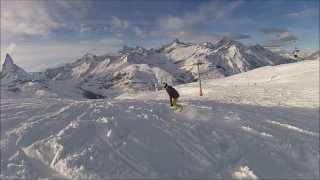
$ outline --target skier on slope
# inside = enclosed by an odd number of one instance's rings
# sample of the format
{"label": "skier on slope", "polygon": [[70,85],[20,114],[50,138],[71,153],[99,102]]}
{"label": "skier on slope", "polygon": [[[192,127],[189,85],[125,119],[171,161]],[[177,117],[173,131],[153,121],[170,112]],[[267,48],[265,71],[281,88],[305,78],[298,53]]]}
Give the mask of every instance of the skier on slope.
{"label": "skier on slope", "polygon": [[178,99],[180,95],[179,94],[177,90],[171,86],[170,86],[166,83],[164,81],[163,86],[166,90],[169,96],[170,100],[170,104],[172,108],[176,111],[182,111],[183,108],[182,105],[178,104]]}

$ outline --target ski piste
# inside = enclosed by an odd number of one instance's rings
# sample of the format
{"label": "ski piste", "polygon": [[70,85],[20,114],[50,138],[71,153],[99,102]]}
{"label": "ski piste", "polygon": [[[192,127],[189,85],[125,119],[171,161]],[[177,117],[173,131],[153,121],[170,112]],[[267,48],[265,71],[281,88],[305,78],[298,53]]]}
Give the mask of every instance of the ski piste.
{"label": "ski piste", "polygon": [[[97,178],[108,177],[119,177],[114,174],[114,168],[125,170],[124,176],[133,175],[137,177],[161,177],[165,176],[178,177],[186,168],[190,170],[187,176],[196,177],[203,176],[218,177],[222,176],[232,178],[233,173],[245,171],[259,177],[292,177],[309,174],[304,168],[299,169],[286,159],[290,158],[297,164],[302,166],[306,161],[315,168],[317,161],[306,158],[309,156],[297,156],[296,152],[304,151],[307,155],[318,154],[318,146],[315,142],[319,137],[316,124],[317,110],[304,111],[303,109],[291,108],[259,107],[247,105],[221,103],[209,101],[181,101],[185,109],[182,113],[175,113],[168,106],[168,102],[164,100],[150,100],[146,101],[134,100],[79,100],[39,99],[28,98],[24,99],[7,99],[1,102],[2,116],[24,109],[25,113],[18,113],[8,121],[1,122],[3,128],[11,127],[2,138],[14,142],[10,147],[10,151],[3,149],[3,163],[22,165],[15,170],[24,173],[27,177],[31,177],[40,170],[28,163],[30,157],[44,164],[52,164],[49,168],[53,169],[59,174],[63,174],[68,177],[83,178],[88,176]],[[21,148],[28,158],[15,153],[16,148]],[[5,166],[3,172],[10,173],[13,166]],[[260,166],[253,166],[251,162],[261,162]],[[316,176],[317,170],[308,166]],[[169,163],[174,166],[163,169]],[[271,171],[276,172],[273,176],[267,172]],[[20,164],[21,159],[25,160],[24,164]],[[268,154],[273,151],[272,157]],[[48,178],[52,174],[46,174]]]}

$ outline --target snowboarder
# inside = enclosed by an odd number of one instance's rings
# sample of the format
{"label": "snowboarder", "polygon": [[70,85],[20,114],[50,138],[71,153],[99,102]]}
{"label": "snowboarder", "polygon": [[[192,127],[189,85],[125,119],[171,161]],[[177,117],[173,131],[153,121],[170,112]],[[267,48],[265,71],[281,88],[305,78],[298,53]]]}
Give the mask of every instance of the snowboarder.
{"label": "snowboarder", "polygon": [[170,100],[170,104],[172,108],[176,111],[177,111],[181,112],[183,108],[182,105],[178,104],[178,99],[180,95],[179,94],[177,90],[171,86],[170,87],[167,83],[163,83],[163,86],[166,90],[169,96]]}

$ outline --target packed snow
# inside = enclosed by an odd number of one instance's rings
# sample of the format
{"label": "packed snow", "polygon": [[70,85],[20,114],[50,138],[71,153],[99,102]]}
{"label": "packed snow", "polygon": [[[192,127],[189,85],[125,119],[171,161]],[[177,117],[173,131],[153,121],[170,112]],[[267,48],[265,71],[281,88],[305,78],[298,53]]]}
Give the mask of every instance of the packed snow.
{"label": "packed snow", "polygon": [[[39,96],[17,96],[14,91],[1,96],[1,179],[109,179],[117,178],[175,179],[179,178],[210,179],[319,179],[319,61],[315,60],[269,67],[264,67],[222,79],[209,80],[203,81],[204,97],[198,97],[198,84],[194,83],[177,86],[184,109],[182,113],[177,113],[170,109],[168,98],[164,91],[148,92],[137,94],[123,94],[114,99],[68,99],[69,95],[39,93]],[[143,68],[147,68],[149,72],[153,71],[152,67],[142,66],[134,67],[136,72]],[[84,74],[87,67],[78,72],[76,76]],[[64,88],[62,83],[57,89]],[[77,89],[67,89],[73,92]],[[99,72],[99,68],[92,72]]]}

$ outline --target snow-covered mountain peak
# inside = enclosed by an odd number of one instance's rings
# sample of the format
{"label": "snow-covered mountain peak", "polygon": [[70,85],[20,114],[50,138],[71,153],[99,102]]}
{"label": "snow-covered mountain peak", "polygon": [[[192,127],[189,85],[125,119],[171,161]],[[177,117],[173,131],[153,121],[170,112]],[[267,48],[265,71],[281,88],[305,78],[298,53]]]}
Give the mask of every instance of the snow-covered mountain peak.
{"label": "snow-covered mountain peak", "polygon": [[209,42],[205,42],[200,45],[207,48],[214,49],[215,47],[215,45],[213,43]]}
{"label": "snow-covered mountain peak", "polygon": [[5,69],[7,71],[14,68],[15,66],[15,65],[10,55],[8,54],[6,54],[5,60],[3,66],[3,70],[2,68],[3,72]]}
{"label": "snow-covered mountain peak", "polygon": [[177,39],[175,39],[170,43],[169,44],[169,45],[174,46],[188,46],[193,44],[191,43],[184,42],[176,38]]}
{"label": "snow-covered mountain peak", "polygon": [[137,54],[142,54],[140,55],[146,54],[150,51],[144,48],[139,46],[133,47],[123,46],[123,48],[118,51],[120,55],[125,55],[134,54],[132,53]]}
{"label": "snow-covered mountain peak", "polygon": [[96,57],[96,55],[91,53],[87,53],[81,58],[88,59],[92,59]]}
{"label": "snow-covered mountain peak", "polygon": [[129,47],[125,46],[119,51],[120,57],[120,58],[122,61],[122,62],[134,64],[136,63],[137,64],[143,63],[146,57],[148,57],[148,55],[152,54],[153,50],[148,50],[142,47],[136,46],[138,47]]}
{"label": "snow-covered mountain peak", "polygon": [[228,37],[223,37],[221,40],[216,43],[216,47],[220,47],[222,46],[229,47],[233,45],[241,47],[245,46],[239,42],[232,39]]}
{"label": "snow-covered mountain peak", "polygon": [[262,46],[258,44],[255,45],[249,47],[253,48],[251,49],[262,50],[263,49],[264,50],[268,50]]}
{"label": "snow-covered mountain peak", "polygon": [[87,64],[98,63],[104,59],[101,58],[103,58],[102,56],[98,56],[92,53],[87,53],[85,54],[80,58],[74,62],[72,63],[66,64],[65,66],[61,66],[64,68],[62,69],[67,68],[67,69],[70,68],[83,65],[83,64]]}
{"label": "snow-covered mountain peak", "polygon": [[180,43],[180,40],[177,38],[176,37],[173,41],[173,43]]}
{"label": "snow-covered mountain peak", "polygon": [[15,64],[14,64],[13,60],[9,54],[7,54],[2,68],[2,72],[7,74],[8,73],[27,73],[24,70]]}
{"label": "snow-covered mountain peak", "polygon": [[9,54],[7,54],[3,65],[2,68],[1,76],[0,77],[2,81],[3,84],[9,83],[13,81],[19,81],[31,80],[32,78],[30,74],[28,73],[23,69],[15,64],[14,64],[13,60]]}
{"label": "snow-covered mountain peak", "polygon": [[183,47],[188,47],[193,45],[195,44],[183,42],[178,39],[174,39],[173,41],[169,43],[162,46],[158,51],[161,52],[169,52],[175,49]]}
{"label": "snow-covered mountain peak", "polygon": [[13,62],[12,57],[8,54],[6,54],[6,58],[5,59],[4,64],[8,63],[13,64]]}

